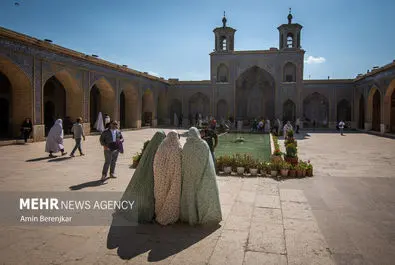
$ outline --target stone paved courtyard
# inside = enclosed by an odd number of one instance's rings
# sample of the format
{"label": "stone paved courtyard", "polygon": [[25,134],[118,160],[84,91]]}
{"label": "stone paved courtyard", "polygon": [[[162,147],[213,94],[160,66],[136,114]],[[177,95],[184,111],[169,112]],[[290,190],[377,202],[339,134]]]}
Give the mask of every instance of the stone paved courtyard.
{"label": "stone paved courtyard", "polygon": [[[301,134],[298,145],[301,158],[311,160],[315,167],[315,176],[311,178],[288,180],[280,182],[267,178],[218,177],[223,215],[224,219],[218,228],[192,228],[182,225],[163,227],[152,225],[125,228],[105,227],[34,227],[30,226],[10,227],[0,226],[0,264],[170,264],[174,265],[211,264],[241,265],[274,264],[395,264],[395,140],[364,134],[348,134],[344,137],[330,133]],[[2,151],[0,181],[0,191],[67,191],[71,193],[89,191],[124,191],[133,173],[129,166],[133,154],[141,149],[144,140],[151,138],[156,130],[146,130],[124,132],[126,153],[119,156],[117,179],[110,179],[106,185],[95,185],[95,180],[99,178],[103,159],[102,150],[98,142],[98,136],[89,136],[84,144],[86,157],[62,158],[49,160],[44,152],[45,142],[0,147]],[[65,139],[66,151],[70,152],[73,144],[72,139]]]}

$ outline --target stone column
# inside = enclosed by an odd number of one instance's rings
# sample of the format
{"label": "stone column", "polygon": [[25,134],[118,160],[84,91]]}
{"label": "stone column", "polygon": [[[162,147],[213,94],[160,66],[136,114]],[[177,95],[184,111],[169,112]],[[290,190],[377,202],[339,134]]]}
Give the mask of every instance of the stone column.
{"label": "stone column", "polygon": [[120,86],[120,82],[117,78],[115,81],[116,86],[115,91],[115,96],[114,117],[113,119],[117,121],[119,121],[120,117],[120,93],[121,89]]}
{"label": "stone column", "polygon": [[83,123],[83,127],[85,135],[89,135],[91,131],[91,123],[95,122],[94,121],[90,121],[90,113],[89,109],[90,103],[90,97],[89,78],[89,72],[84,71],[83,73],[82,84],[82,88],[84,96],[84,106]]}
{"label": "stone column", "polygon": [[33,128],[32,136],[34,141],[41,141],[45,140],[45,126],[43,123],[43,115],[42,111],[43,97],[42,74],[42,63],[38,58],[34,58],[34,84],[33,82],[34,88],[34,115],[35,115],[33,123],[34,123]]}
{"label": "stone column", "polygon": [[142,127],[142,93],[142,86],[141,77],[139,77],[138,92],[138,98],[137,102],[138,106],[137,113],[136,128],[139,129]]}

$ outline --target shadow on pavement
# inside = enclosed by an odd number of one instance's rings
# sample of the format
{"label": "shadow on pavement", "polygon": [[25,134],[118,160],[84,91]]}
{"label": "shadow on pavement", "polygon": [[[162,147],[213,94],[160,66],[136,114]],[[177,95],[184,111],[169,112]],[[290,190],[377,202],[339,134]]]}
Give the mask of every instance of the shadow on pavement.
{"label": "shadow on pavement", "polygon": [[71,159],[73,158],[71,157],[67,156],[69,157],[63,157],[55,158],[47,161],[50,162],[59,162]]}
{"label": "shadow on pavement", "polygon": [[125,219],[119,216],[114,215],[113,221],[108,234],[107,241],[107,249],[113,249],[117,248],[117,254],[121,259],[128,260],[148,251],[150,251],[148,255],[148,261],[150,262],[161,261],[186,249],[205,238],[221,227],[219,225],[203,226],[197,226],[193,227],[186,224],[177,223],[169,226],[162,226],[155,224],[139,224],[135,226],[127,226]]}
{"label": "shadow on pavement", "polygon": [[69,189],[72,190],[79,190],[85,188],[91,187],[95,187],[107,184],[108,183],[104,182],[109,178],[106,178],[105,181],[98,180],[91,181],[83,183],[76,185],[70,186]]}
{"label": "shadow on pavement", "polygon": [[46,156],[45,157],[35,158],[26,160],[25,162],[36,162],[44,160],[48,160],[52,158],[53,157]]}

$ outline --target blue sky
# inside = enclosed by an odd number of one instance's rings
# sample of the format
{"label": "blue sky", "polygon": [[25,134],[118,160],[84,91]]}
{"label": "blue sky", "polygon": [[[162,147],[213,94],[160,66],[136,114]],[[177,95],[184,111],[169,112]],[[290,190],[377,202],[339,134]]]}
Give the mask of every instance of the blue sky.
{"label": "blue sky", "polygon": [[209,79],[210,53],[214,47],[214,28],[221,25],[222,13],[226,11],[229,26],[237,29],[235,37],[235,50],[265,50],[279,45],[277,28],[280,24],[287,23],[288,8],[291,7],[295,22],[303,25],[301,45],[306,51],[304,73],[305,79],[325,79],[329,76],[333,78],[353,78],[359,73],[365,73],[374,66],[382,66],[395,60],[395,21],[393,16],[395,9],[395,0],[298,0],[269,1],[265,0],[194,0],[159,1],[112,0],[18,0],[20,6],[14,6],[15,1],[3,0],[0,3],[0,26],[41,39],[49,38],[59,45],[88,54],[96,54],[106,60],[119,64],[125,64],[134,69],[147,72],[167,78],[179,78],[183,80],[196,80]]}

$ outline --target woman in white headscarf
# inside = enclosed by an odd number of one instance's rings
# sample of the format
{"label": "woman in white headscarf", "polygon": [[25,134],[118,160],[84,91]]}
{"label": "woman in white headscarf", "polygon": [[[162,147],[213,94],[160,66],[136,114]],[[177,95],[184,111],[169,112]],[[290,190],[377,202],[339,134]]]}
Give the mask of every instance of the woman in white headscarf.
{"label": "woman in white headscarf", "polygon": [[61,151],[62,155],[68,154],[66,153],[68,152],[64,152],[63,139],[63,129],[62,120],[58,119],[52,127],[47,137],[46,141],[46,145],[45,152],[49,153],[49,157],[54,157],[53,154],[58,152]]}
{"label": "woman in white headscarf", "polygon": [[154,176],[154,187],[155,209],[156,220],[159,224],[164,225],[175,223],[179,218],[179,213],[181,189],[181,169],[182,149],[177,132],[174,130],[169,132],[158,148],[154,158],[153,168]]}
{"label": "woman in white headscarf", "polygon": [[215,170],[214,162],[207,142],[202,139],[199,132],[194,126],[189,129],[187,141],[183,148],[182,155],[182,183],[180,207],[180,221],[187,222],[191,225],[202,224],[217,224],[222,220],[222,216]]}
{"label": "woman in white headscarf", "polygon": [[94,125],[94,128],[99,132],[103,132],[105,129],[103,121],[103,117],[101,112],[99,112],[97,119]]}

